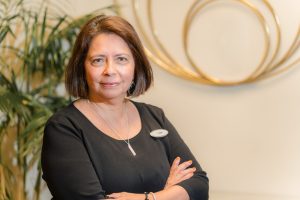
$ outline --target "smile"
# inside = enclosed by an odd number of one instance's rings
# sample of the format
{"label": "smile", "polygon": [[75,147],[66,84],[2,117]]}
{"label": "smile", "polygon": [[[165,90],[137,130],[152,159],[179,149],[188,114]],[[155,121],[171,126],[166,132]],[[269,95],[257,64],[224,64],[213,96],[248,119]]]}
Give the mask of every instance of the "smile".
{"label": "smile", "polygon": [[100,84],[104,87],[114,87],[119,85],[119,82],[101,82]]}

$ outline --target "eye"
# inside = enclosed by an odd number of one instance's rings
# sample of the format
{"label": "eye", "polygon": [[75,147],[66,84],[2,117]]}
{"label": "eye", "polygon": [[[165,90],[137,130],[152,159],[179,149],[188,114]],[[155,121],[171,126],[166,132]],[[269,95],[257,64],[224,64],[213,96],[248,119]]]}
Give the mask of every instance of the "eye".
{"label": "eye", "polygon": [[124,56],[118,56],[116,59],[118,63],[123,64],[129,63],[128,62],[128,58]]}
{"label": "eye", "polygon": [[96,58],[92,60],[91,64],[94,66],[98,66],[103,65],[103,64],[105,61],[105,59],[103,58]]}

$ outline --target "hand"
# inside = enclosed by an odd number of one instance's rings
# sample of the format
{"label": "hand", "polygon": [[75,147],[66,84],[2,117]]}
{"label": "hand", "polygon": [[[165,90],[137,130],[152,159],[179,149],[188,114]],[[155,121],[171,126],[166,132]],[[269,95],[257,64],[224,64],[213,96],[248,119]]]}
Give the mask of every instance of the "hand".
{"label": "hand", "polygon": [[107,195],[109,198],[109,199],[122,200],[138,200],[145,199],[145,195],[143,194],[128,193],[126,192],[122,192],[118,193],[114,193]]}
{"label": "hand", "polygon": [[191,166],[192,162],[191,160],[184,162],[180,164],[180,157],[177,157],[173,162],[171,167],[169,176],[168,178],[164,189],[166,189],[179,183],[192,177],[193,176],[196,169],[195,167],[191,168],[189,168],[187,167]]}

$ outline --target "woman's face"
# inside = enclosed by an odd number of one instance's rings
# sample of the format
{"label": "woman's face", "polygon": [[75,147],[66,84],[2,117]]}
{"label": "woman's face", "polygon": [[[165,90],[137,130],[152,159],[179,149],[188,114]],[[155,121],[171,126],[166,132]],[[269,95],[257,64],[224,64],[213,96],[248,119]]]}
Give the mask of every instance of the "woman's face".
{"label": "woman's face", "polygon": [[128,90],[133,80],[134,76],[134,71],[135,65],[133,56],[128,46],[124,40],[116,34],[108,33],[101,33],[93,38],[90,45],[85,62],[85,66],[86,78],[89,89],[89,98],[94,100],[98,100],[102,101],[116,99],[122,99],[126,97]]}

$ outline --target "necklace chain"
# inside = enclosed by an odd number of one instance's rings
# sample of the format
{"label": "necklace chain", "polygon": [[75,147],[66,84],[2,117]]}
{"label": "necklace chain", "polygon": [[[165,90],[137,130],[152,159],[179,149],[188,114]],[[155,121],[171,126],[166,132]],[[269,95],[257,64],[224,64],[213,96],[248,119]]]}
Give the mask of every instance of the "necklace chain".
{"label": "necklace chain", "polygon": [[92,109],[103,121],[110,130],[118,137],[126,143],[129,149],[134,156],[136,155],[136,154],[131,145],[129,139],[129,122],[127,109],[126,105],[126,101],[125,103],[123,108],[122,106],[122,117],[124,114],[124,106],[125,108],[125,114],[127,126],[127,141],[121,137],[109,122],[97,111],[97,108],[100,108],[102,110],[100,106],[93,102],[91,102],[88,98],[87,100],[90,105],[93,104],[95,105],[96,109]]}

